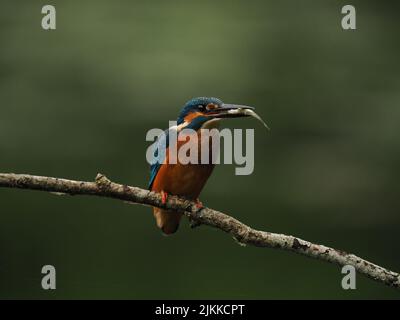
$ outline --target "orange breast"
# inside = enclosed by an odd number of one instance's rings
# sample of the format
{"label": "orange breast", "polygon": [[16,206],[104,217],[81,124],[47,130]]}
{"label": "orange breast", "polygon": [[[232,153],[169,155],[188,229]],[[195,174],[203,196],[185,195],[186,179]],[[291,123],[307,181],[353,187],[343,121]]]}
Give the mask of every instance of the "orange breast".
{"label": "orange breast", "polygon": [[[214,168],[214,164],[181,164],[178,159],[177,164],[170,164],[169,161],[168,149],[167,148],[166,156],[167,158],[164,164],[162,164],[153,183],[152,190],[157,192],[164,191],[171,194],[183,196],[189,199],[195,200],[199,197],[200,193]],[[199,134],[198,137],[198,153],[199,151],[198,159],[201,160],[200,154],[202,149],[202,144]],[[185,141],[179,141],[177,147],[178,151],[182,145],[186,143]],[[211,156],[211,152],[216,152],[216,150],[211,151],[211,144],[208,148]]]}

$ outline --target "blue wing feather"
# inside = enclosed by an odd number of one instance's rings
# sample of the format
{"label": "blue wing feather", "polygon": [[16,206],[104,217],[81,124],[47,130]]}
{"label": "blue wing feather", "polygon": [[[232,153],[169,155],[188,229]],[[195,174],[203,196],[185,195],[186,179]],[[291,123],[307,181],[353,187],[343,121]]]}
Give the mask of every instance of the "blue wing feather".
{"label": "blue wing feather", "polygon": [[[162,164],[163,164],[165,157],[165,153],[169,146],[169,135],[172,130],[177,130],[176,125],[164,131],[164,133],[158,137],[151,147],[153,148],[153,157],[150,168],[150,179],[148,188],[151,190],[154,181]],[[191,129],[196,131],[200,129],[201,127],[209,118],[204,116],[199,116],[192,120],[186,127],[187,129]]]}
{"label": "blue wing feather", "polygon": [[168,142],[169,133],[170,129],[164,130],[164,134],[160,135],[151,147],[153,148],[153,158],[150,167],[150,179],[148,187],[150,191],[151,189],[154,181],[163,162],[165,158],[165,154],[168,147],[169,141]]}

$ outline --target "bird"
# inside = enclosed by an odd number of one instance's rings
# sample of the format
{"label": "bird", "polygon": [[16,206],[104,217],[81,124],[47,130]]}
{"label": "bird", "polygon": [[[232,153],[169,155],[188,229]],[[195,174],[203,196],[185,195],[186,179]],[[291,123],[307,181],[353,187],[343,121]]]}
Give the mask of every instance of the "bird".
{"label": "bird", "polygon": [[[165,131],[163,137],[158,137],[153,146],[159,146],[162,142],[166,147],[165,152],[153,155],[159,157],[150,165],[150,179],[148,187],[150,191],[161,193],[162,203],[166,203],[168,195],[175,195],[196,202],[198,209],[203,207],[199,197],[202,190],[213,171],[214,165],[210,159],[209,163],[202,163],[196,164],[192,163],[184,164],[177,159],[175,164],[169,161],[169,149],[171,146],[165,140],[173,130],[177,135],[184,129],[191,129],[197,134],[199,159],[200,159],[201,150],[205,147],[204,143],[211,143],[211,141],[202,142],[201,137],[201,129],[218,129],[222,119],[252,116],[257,118],[265,124],[258,115],[254,113],[254,108],[247,106],[232,104],[227,104],[218,98],[210,97],[198,97],[190,100],[186,103],[180,112],[176,122],[176,126],[169,128]],[[170,235],[177,231],[183,214],[156,207],[153,207],[153,214],[156,221],[156,224],[163,234]],[[208,145],[209,158],[212,159],[213,152],[219,152],[214,146]],[[177,152],[185,144],[187,140],[183,141],[177,140],[176,145]]]}

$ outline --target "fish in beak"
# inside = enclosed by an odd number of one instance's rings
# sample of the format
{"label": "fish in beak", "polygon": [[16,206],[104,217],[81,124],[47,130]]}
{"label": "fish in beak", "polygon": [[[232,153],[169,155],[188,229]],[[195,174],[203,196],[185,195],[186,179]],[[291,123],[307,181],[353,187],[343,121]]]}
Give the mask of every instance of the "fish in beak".
{"label": "fish in beak", "polygon": [[249,116],[254,118],[261,122],[269,131],[270,129],[268,126],[256,112],[255,112],[253,107],[239,105],[231,104],[224,104],[219,108],[215,109],[210,113],[209,114],[216,118],[232,118],[245,117],[249,117]]}

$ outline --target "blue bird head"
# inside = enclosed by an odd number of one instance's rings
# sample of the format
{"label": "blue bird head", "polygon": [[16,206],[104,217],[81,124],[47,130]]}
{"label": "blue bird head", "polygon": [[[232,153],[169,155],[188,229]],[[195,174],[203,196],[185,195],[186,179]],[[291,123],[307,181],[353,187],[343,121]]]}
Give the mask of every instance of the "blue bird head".
{"label": "blue bird head", "polygon": [[215,119],[228,118],[241,117],[245,117],[251,115],[249,111],[254,109],[254,108],[242,105],[228,104],[223,103],[220,99],[212,97],[198,97],[192,99],[187,102],[181,111],[178,117],[177,122],[178,126],[186,121],[192,128],[197,129],[207,122]]}

